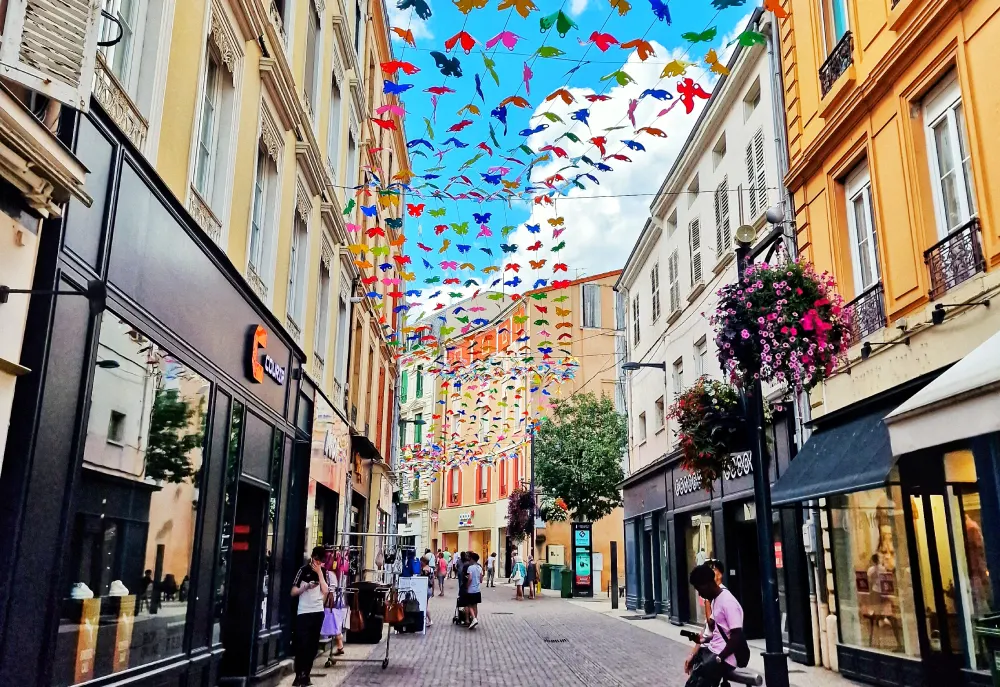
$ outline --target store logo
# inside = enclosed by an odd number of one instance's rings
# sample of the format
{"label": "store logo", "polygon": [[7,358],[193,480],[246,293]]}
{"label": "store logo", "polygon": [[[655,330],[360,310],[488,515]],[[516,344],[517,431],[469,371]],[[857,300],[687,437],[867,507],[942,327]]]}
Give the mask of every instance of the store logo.
{"label": "store logo", "polygon": [[473,524],[474,511],[468,511],[470,512],[460,513],[458,517],[458,527],[471,527]]}
{"label": "store logo", "polygon": [[674,484],[675,496],[681,496],[696,492],[701,488],[699,480],[693,475],[687,472],[686,474],[676,479]]}
{"label": "store logo", "polygon": [[286,369],[282,367],[272,358],[262,351],[266,348],[268,334],[267,330],[261,325],[251,325],[248,350],[248,370],[250,378],[257,383],[263,383],[265,374],[270,377],[279,385],[284,384],[286,376]]}
{"label": "store logo", "polygon": [[724,469],[723,476],[725,480],[733,480],[751,474],[752,470],[751,452],[745,451],[743,452],[730,454],[731,463],[731,467]]}

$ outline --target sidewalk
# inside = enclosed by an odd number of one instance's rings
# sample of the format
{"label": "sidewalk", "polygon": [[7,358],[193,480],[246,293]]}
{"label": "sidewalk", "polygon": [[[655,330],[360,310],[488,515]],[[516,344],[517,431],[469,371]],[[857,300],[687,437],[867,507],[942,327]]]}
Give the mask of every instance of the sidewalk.
{"label": "sidewalk", "polygon": [[[677,626],[661,615],[651,619],[635,619],[639,613],[624,608],[624,599],[618,610],[612,609],[610,598],[596,597],[592,599],[568,599],[566,602],[623,622],[682,644],[689,649],[692,643],[680,634],[681,629],[692,629]],[[833,687],[862,686],[845,678],[838,673],[819,667],[806,666],[789,661],[789,674],[791,687]],[[763,674],[764,667],[761,655],[765,648],[763,640],[752,640],[748,642],[752,651],[749,667]]]}

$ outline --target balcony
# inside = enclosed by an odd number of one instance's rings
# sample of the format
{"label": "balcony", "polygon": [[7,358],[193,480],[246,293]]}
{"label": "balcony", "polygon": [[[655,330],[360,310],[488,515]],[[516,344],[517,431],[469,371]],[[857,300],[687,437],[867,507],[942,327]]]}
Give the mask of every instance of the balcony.
{"label": "balcony", "polygon": [[218,245],[221,240],[222,226],[221,222],[216,216],[200,193],[192,185],[191,190],[189,204],[189,211],[196,222]]}
{"label": "balcony", "polygon": [[268,288],[259,275],[256,269],[253,265],[248,263],[246,271],[246,278],[251,288],[258,296],[262,301],[267,302],[268,294]]}
{"label": "balcony", "polygon": [[320,354],[314,352],[310,367],[310,374],[312,375],[313,379],[322,384],[324,377],[325,362]]}
{"label": "balcony", "polygon": [[936,300],[951,288],[968,280],[976,274],[985,270],[985,262],[979,237],[980,225],[979,219],[974,217],[923,253],[930,275],[931,285],[929,296],[931,300]]}
{"label": "balcony", "polygon": [[853,65],[853,34],[848,30],[831,52],[826,60],[820,68],[819,74],[822,96],[826,97],[840,77]]}
{"label": "balcony", "polygon": [[288,40],[284,27],[284,23],[280,12],[276,4],[273,1],[269,3],[269,18],[281,40],[283,45],[287,46]]}
{"label": "balcony", "polygon": [[286,314],[285,326],[294,341],[300,342],[302,334],[301,328],[291,316],[291,315]]}
{"label": "balcony", "polygon": [[851,320],[850,345],[855,345],[863,339],[878,330],[886,326],[886,320],[884,302],[884,286],[879,282],[868,288],[846,306],[852,312]]}
{"label": "balcony", "polygon": [[97,55],[93,93],[95,98],[113,121],[125,134],[137,149],[144,152],[144,145],[148,131],[148,123],[132,99],[106,63],[103,55],[99,51]]}

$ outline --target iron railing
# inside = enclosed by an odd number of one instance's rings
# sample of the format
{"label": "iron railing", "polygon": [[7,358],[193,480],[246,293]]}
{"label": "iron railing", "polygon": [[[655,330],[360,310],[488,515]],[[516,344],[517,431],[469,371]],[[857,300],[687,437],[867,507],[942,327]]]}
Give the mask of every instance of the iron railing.
{"label": "iron railing", "polygon": [[836,82],[847,70],[853,63],[853,35],[849,30],[843,36],[831,52],[819,70],[819,76],[822,94],[825,98]]}
{"label": "iron railing", "polygon": [[964,282],[985,269],[985,262],[979,237],[980,223],[978,218],[974,217],[924,252],[924,256],[930,275],[931,286],[929,294],[931,300],[935,300],[955,286]]}
{"label": "iron railing", "polygon": [[847,305],[851,312],[850,345],[858,344],[865,337],[886,326],[886,319],[884,303],[884,289],[882,283],[878,282],[867,289]]}

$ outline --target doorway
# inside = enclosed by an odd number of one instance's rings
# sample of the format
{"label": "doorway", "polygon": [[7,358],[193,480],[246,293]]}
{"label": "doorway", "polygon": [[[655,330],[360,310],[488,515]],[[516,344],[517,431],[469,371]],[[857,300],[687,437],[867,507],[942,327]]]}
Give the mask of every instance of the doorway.
{"label": "doorway", "polygon": [[723,561],[729,574],[726,583],[737,598],[744,610],[744,632],[747,638],[752,639],[763,637],[764,631],[762,621],[763,611],[757,535],[756,513],[752,500],[731,505],[730,523],[733,530],[729,547],[732,560]]}
{"label": "doorway", "polygon": [[268,513],[269,491],[242,480],[238,485],[236,514],[234,520],[230,559],[229,582],[226,591],[225,613],[222,624],[222,641],[224,649],[221,670],[223,676],[249,676],[252,670],[256,630],[259,625],[258,613],[260,609],[258,602],[263,585],[261,564],[266,532],[265,519]]}

